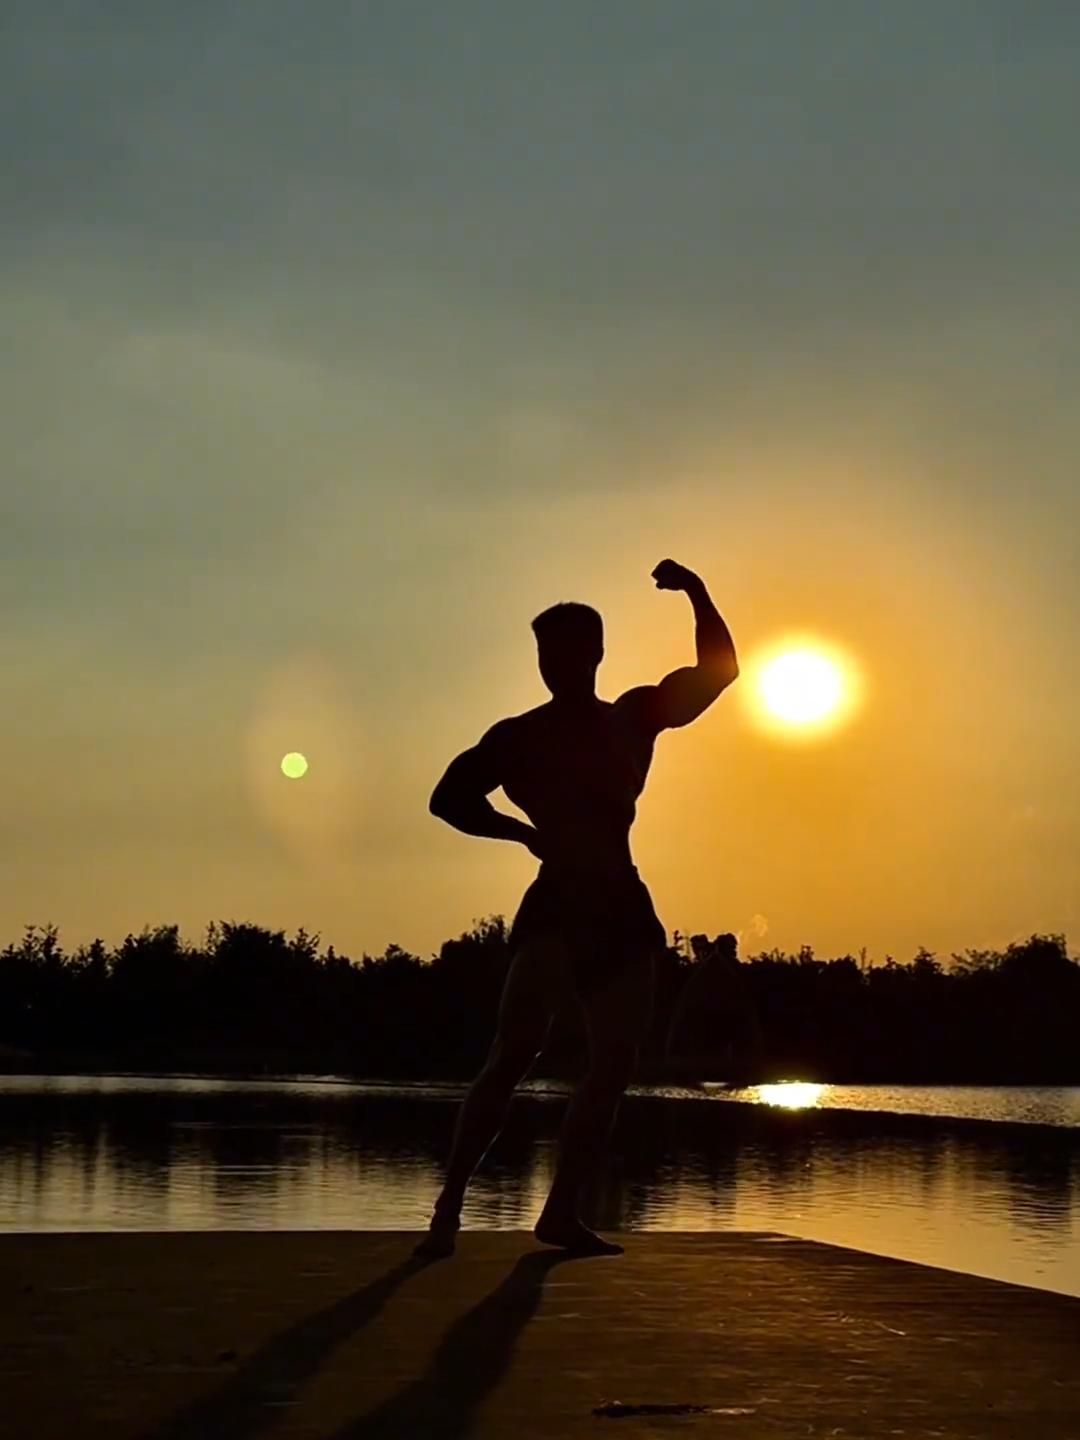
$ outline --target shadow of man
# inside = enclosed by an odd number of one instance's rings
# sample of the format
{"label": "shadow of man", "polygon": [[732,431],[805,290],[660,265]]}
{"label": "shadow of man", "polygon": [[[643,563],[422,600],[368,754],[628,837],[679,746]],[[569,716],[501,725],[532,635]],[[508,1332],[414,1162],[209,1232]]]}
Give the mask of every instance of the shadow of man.
{"label": "shadow of man", "polygon": [[373,1321],[399,1287],[430,1263],[410,1256],[377,1280],[269,1340],[211,1394],[200,1397],[144,1436],[142,1440],[248,1440],[274,1427],[280,1418],[280,1407],[291,1402],[334,1349]]}
{"label": "shadow of man", "polygon": [[517,1341],[538,1308],[546,1275],[554,1266],[574,1258],[562,1251],[531,1252],[520,1258],[504,1282],[450,1327],[423,1375],[364,1416],[348,1422],[332,1436],[332,1440],[454,1440],[467,1435],[476,1411],[509,1371]]}

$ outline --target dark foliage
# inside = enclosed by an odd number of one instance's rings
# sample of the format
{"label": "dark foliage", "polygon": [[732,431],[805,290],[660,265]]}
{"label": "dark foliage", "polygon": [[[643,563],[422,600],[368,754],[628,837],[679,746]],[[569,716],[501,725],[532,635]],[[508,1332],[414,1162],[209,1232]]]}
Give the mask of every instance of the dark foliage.
{"label": "dark foliage", "polygon": [[[352,1074],[370,1078],[463,1079],[475,1072],[487,1053],[508,961],[506,924],[497,916],[478,923],[426,962],[393,945],[381,956],[351,960],[302,930],[293,937],[244,922],[213,924],[200,946],[184,943],[176,925],[147,930],[110,951],[100,940],[65,954],[55,927],[29,927],[22,941],[0,952],[0,1055],[6,1068],[171,1069],[236,1073],[296,1072]],[[744,1079],[801,1078],[836,1082],[1080,1084],[1080,965],[1069,956],[1064,937],[1035,935],[1000,952],[969,952],[942,962],[924,950],[909,963],[866,964],[852,957],[821,961],[805,948],[796,955],[762,953],[737,965],[735,982],[744,999],[716,1029],[717,1074]],[[695,962],[714,942],[700,936],[675,941],[660,965],[655,1026],[643,1063],[643,1078],[662,1078],[659,1053],[676,998]],[[558,1023],[536,1073],[556,1077],[572,1075],[583,1061],[583,1038],[576,1016]]]}

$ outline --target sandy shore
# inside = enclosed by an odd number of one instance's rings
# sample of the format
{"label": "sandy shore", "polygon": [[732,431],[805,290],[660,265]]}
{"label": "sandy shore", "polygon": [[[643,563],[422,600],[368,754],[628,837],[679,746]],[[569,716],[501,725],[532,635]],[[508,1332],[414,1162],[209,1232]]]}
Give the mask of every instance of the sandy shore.
{"label": "sandy shore", "polygon": [[216,1440],[263,1436],[358,1440],[607,1436],[626,1438],[672,1432],[741,1437],[961,1437],[965,1440],[1080,1440],[1080,1301],[810,1243],[742,1233],[628,1235],[623,1258],[566,1261],[518,1233],[465,1233],[456,1257],[424,1267],[409,1259],[415,1233],[212,1233],[0,1236],[0,1437],[22,1440]]}

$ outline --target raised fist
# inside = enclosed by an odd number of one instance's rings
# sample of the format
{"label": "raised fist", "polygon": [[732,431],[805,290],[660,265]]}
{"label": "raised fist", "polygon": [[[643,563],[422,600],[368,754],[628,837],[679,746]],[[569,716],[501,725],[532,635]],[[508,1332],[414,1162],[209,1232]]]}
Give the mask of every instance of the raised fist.
{"label": "raised fist", "polygon": [[668,590],[686,590],[697,578],[693,572],[671,559],[664,559],[657,565],[652,574],[658,588]]}

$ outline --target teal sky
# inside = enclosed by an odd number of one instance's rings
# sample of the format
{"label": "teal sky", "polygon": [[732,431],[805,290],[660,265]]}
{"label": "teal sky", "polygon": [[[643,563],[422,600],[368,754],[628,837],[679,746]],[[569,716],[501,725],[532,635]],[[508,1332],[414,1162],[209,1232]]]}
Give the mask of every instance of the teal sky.
{"label": "teal sky", "polygon": [[[1080,7],[1062,0],[556,0],[148,3],[7,0],[0,23],[0,434],[0,677],[6,760],[0,855],[0,943],[51,920],[69,943],[172,921],[195,936],[215,917],[310,929],[352,954],[397,942],[424,954],[482,914],[511,911],[534,866],[525,852],[453,835],[426,814],[427,795],[446,761],[498,717],[542,700],[527,622],[554,599],[583,598],[604,610],[610,646],[601,691],[654,679],[691,656],[692,632],[682,598],[654,593],[648,571],[669,553],[706,577],[744,655],[807,628],[848,649],[868,681],[861,713],[828,740],[794,749],[759,733],[736,690],[692,730],[663,738],[635,845],[669,930],[749,929],[767,944],[896,953],[1000,943],[1034,930],[1075,930],[1080,856],[1080,571],[1075,563],[1080,503]],[[309,774],[290,783],[278,766],[291,749],[309,757]]]}

